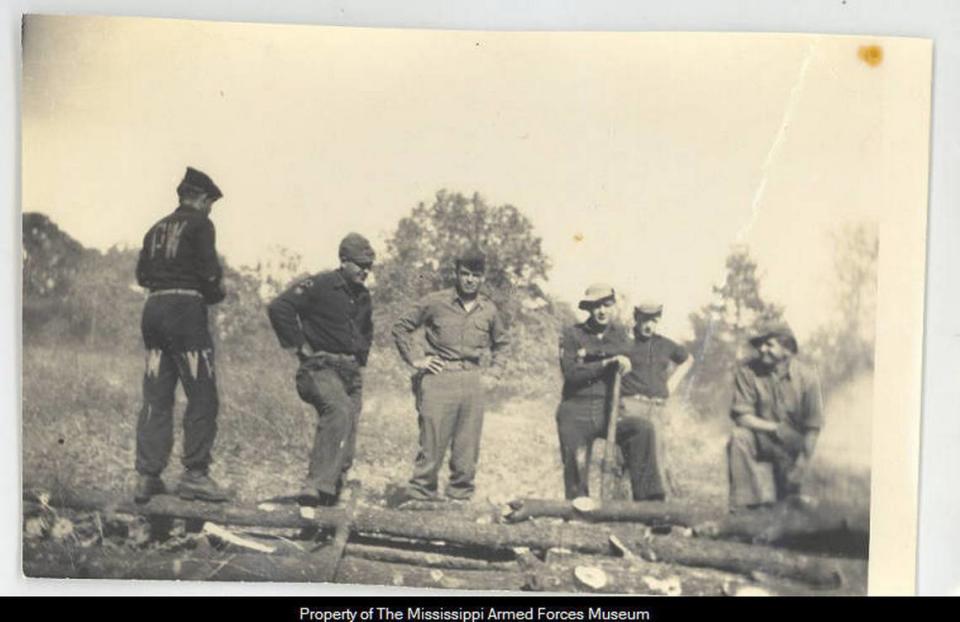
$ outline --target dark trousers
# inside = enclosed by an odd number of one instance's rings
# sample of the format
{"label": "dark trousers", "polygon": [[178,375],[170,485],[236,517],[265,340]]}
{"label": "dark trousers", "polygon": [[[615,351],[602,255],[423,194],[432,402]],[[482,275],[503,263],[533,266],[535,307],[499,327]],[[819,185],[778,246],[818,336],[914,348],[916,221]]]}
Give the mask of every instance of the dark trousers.
{"label": "dark trousers", "polygon": [[[593,440],[606,437],[607,419],[605,411],[606,399],[601,397],[573,397],[563,401],[558,408],[557,419],[561,456],[563,462],[565,495],[568,500],[589,495],[588,482],[588,471]],[[618,421],[616,440],[623,454],[626,467],[630,475],[633,500],[658,499],[664,497],[664,489],[657,463],[657,444],[655,426],[648,420],[641,418],[623,418]]]}
{"label": "dark trousers", "polygon": [[437,494],[439,473],[446,450],[450,447],[450,478],[445,493],[449,498],[465,500],[473,496],[482,430],[484,407],[480,370],[450,370],[435,374],[426,374],[419,379],[417,400],[420,446],[410,484],[411,491],[420,496],[431,497]]}
{"label": "dark trousers", "polygon": [[741,426],[734,426],[727,446],[730,505],[736,507],[773,503],[800,492],[799,485],[789,481],[787,475],[795,466],[802,449],[802,436],[798,431],[792,443],[784,443],[770,433],[752,430]]}
{"label": "dark trousers", "polygon": [[208,329],[207,309],[202,297],[185,294],[152,295],[145,303],[141,325],[143,339],[146,350],[146,364],[143,379],[143,404],[137,424],[136,470],[141,474],[159,476],[167,465],[174,444],[173,409],[177,383],[181,383],[188,400],[183,420],[184,433],[182,463],[189,470],[206,473],[211,461],[211,453],[217,430],[218,398],[212,341]]}
{"label": "dark trousers", "polygon": [[318,416],[305,486],[327,494],[336,495],[343,486],[347,471],[352,466],[356,445],[356,437],[362,405],[362,377],[359,366],[352,357],[324,355],[309,358],[300,364],[296,377],[296,386],[300,398],[314,407]]}

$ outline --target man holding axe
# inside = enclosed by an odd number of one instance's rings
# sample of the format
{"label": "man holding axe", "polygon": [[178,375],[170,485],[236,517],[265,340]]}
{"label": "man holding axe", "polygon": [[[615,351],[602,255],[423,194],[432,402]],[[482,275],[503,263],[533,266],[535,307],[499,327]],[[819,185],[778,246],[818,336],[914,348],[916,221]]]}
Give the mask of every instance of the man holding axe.
{"label": "man holding axe", "polygon": [[588,471],[592,442],[599,437],[608,437],[607,462],[605,470],[609,469],[614,442],[621,447],[630,476],[634,500],[662,499],[664,494],[656,462],[656,437],[653,425],[645,419],[630,420],[617,424],[620,402],[616,389],[621,375],[632,370],[629,358],[630,341],[624,332],[612,324],[616,314],[616,294],[611,286],[603,284],[589,286],[579,305],[580,309],[589,312],[588,320],[565,329],[560,342],[560,363],[564,381],[561,401],[556,415],[564,473],[565,494],[567,499],[589,496]]}

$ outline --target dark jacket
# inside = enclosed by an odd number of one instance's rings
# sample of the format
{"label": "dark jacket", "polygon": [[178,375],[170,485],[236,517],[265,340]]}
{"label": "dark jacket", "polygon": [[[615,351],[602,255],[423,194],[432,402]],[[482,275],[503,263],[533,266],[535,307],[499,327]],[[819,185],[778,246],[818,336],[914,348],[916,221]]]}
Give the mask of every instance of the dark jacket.
{"label": "dark jacket", "polygon": [[153,225],[145,235],[136,270],[137,283],[153,291],[169,289],[189,289],[199,291],[209,305],[223,301],[225,294],[222,285],[222,272],[215,246],[215,229],[211,220],[204,214],[192,208],[182,206]]}
{"label": "dark jacket", "polygon": [[628,353],[631,343],[625,332],[612,326],[601,332],[593,331],[588,323],[584,322],[565,329],[560,341],[560,363],[564,381],[562,393],[563,399],[574,397],[591,397],[606,398],[609,382],[612,378],[612,366],[604,367],[603,360],[609,357]]}
{"label": "dark jacket", "polygon": [[372,306],[369,291],[361,285],[348,283],[339,270],[322,272],[297,282],[271,302],[268,308],[268,315],[281,346],[285,348],[299,348],[305,341],[315,351],[354,355],[361,366],[366,364],[373,337]]}

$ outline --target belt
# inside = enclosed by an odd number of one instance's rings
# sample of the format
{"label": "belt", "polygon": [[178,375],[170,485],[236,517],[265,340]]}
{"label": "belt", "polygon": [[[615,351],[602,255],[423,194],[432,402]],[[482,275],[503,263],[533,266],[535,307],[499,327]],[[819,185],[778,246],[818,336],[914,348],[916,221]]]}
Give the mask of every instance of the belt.
{"label": "belt", "polygon": [[457,370],[464,371],[479,369],[479,360],[469,359],[461,359],[457,360],[444,360],[444,371],[452,370]]}
{"label": "belt", "polygon": [[656,406],[664,406],[666,402],[666,398],[655,398],[647,396],[640,394],[634,394],[636,395],[623,396],[623,400],[630,400],[637,401],[651,405]]}
{"label": "belt", "polygon": [[165,289],[152,291],[147,295],[150,297],[165,295],[187,295],[199,297],[203,297],[199,291],[191,289],[178,289]]}
{"label": "belt", "polygon": [[335,353],[324,351],[314,351],[308,358],[329,358],[341,360],[347,360],[352,362],[356,361],[356,354],[340,353]]}

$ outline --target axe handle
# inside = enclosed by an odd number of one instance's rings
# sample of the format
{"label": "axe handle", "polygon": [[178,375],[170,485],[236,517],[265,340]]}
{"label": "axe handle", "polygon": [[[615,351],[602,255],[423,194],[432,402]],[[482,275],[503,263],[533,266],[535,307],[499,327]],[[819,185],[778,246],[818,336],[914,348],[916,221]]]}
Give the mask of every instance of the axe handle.
{"label": "axe handle", "polygon": [[617,426],[621,388],[621,377],[622,375],[618,366],[615,372],[613,380],[608,418],[608,422],[605,446],[601,466],[601,471],[600,492],[602,497],[606,490],[606,478],[612,473],[615,459],[615,447]]}

